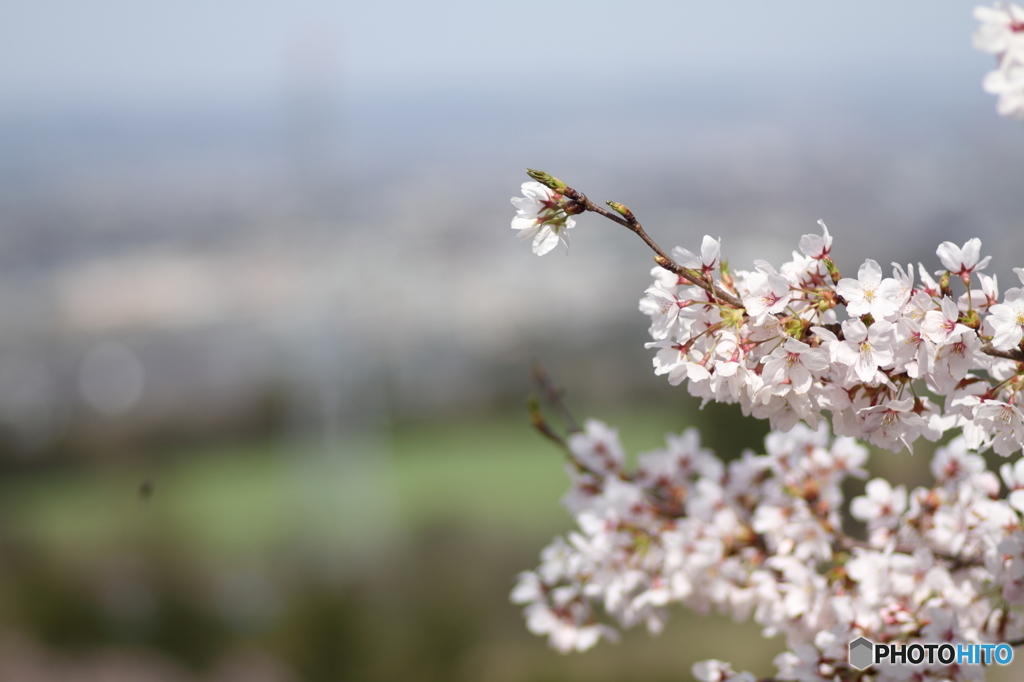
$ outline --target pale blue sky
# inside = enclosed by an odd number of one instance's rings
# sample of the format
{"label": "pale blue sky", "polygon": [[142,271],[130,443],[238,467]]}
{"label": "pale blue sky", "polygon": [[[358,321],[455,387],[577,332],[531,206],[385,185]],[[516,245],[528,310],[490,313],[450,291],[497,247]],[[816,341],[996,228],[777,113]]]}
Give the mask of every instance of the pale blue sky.
{"label": "pale blue sky", "polygon": [[958,0],[863,0],[855,2],[733,0],[617,2],[541,2],[534,0],[511,2],[423,1],[331,2],[324,0],[183,0],[148,2],[133,0],[6,0],[0,10],[0,107],[20,112],[80,105],[153,106],[206,104],[276,96],[295,76],[320,67],[354,96],[406,88],[453,90],[510,87],[544,102],[575,87],[591,87],[600,82],[627,84],[696,77],[730,81],[737,87],[801,73],[847,78],[877,74],[880,78],[929,80],[963,90],[960,80],[974,89],[991,60],[970,48],[973,2]]}

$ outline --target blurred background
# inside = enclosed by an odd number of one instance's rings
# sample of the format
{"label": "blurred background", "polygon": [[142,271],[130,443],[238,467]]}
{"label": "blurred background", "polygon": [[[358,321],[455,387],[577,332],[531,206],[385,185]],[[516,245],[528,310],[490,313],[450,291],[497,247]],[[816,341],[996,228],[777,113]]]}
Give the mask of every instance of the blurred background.
{"label": "blurred background", "polygon": [[[765,428],[714,406],[703,411],[652,373],[638,301],[649,281],[650,253],[632,234],[593,217],[579,219],[572,250],[537,259],[508,227],[526,166],[551,172],[594,198],[629,204],[661,245],[697,248],[704,233],[719,237],[734,268],[749,268],[754,257],[782,261],[820,217],[830,226],[839,268],[851,274],[865,257],[937,267],[936,244],[980,236],[1005,289],[1017,283],[1010,268],[1024,264],[1024,126],[998,117],[980,82],[994,62],[970,46],[973,2],[632,2],[421,2],[5,0],[0,15],[0,681],[332,682],[338,680],[687,680],[692,661],[718,656],[767,676],[781,641],[759,639],[756,627],[679,614],[660,639],[638,632],[582,656],[561,657],[527,632],[508,596],[517,572],[535,566],[540,548],[572,523],[557,502],[566,485],[559,453],[530,430],[523,408],[533,360],[548,368],[578,416],[593,414],[617,424],[632,451],[657,447],[665,434],[696,423],[724,456],[758,445]],[[916,483],[927,456],[875,456],[875,469]]]}

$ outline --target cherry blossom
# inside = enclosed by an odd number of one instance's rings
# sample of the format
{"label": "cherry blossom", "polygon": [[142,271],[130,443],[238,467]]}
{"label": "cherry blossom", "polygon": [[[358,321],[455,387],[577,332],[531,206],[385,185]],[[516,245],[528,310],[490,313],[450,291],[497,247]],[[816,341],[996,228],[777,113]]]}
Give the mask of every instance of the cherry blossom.
{"label": "cherry blossom", "polygon": [[1000,115],[1024,119],[1024,8],[1009,3],[999,2],[993,7],[979,7],[974,10],[975,17],[983,23],[974,34],[973,41],[977,49],[997,55],[997,69],[986,75],[983,82],[985,91],[998,96],[997,110]]}
{"label": "cherry blossom", "polygon": [[899,282],[891,278],[882,279],[882,270],[875,261],[869,259],[862,264],[859,270],[857,279],[845,278],[840,280],[836,286],[836,292],[847,301],[847,312],[852,316],[858,317],[869,314],[880,321],[895,314],[902,301],[899,297],[903,290]]}
{"label": "cherry blossom", "polygon": [[873,323],[869,329],[860,319],[843,321],[842,328],[845,340],[839,343],[837,350],[837,360],[840,364],[853,367],[858,378],[864,383],[876,381],[877,368],[891,365],[893,358],[892,346],[894,335],[893,325],[883,320]]}
{"label": "cherry blossom", "polygon": [[799,242],[799,246],[802,253],[808,257],[817,260],[821,260],[829,257],[832,246],[832,238],[824,222],[819,219],[818,224],[822,227],[823,235],[808,234],[803,236]]}
{"label": "cherry blossom", "polygon": [[991,315],[985,320],[993,331],[992,345],[999,350],[1009,350],[1018,346],[1024,335],[1024,289],[1016,288],[1007,291],[1004,298],[1004,302],[991,306],[990,311]]}
{"label": "cherry blossom", "polygon": [[705,234],[702,243],[700,257],[681,247],[676,247],[672,253],[677,263],[685,267],[700,271],[707,277],[718,267],[719,262],[721,242]]}
{"label": "cherry blossom", "polygon": [[829,368],[829,360],[827,352],[819,348],[813,348],[808,344],[789,338],[769,356],[763,358],[764,366],[762,377],[766,384],[772,386],[773,393],[784,394],[791,390],[796,393],[805,393],[810,389],[814,375],[819,376]]}
{"label": "cherry blossom", "polygon": [[785,310],[792,297],[787,279],[781,275],[769,264],[761,260],[757,264],[757,270],[749,275],[748,282],[748,294],[742,299],[747,312],[758,321],[763,321],[766,315],[780,313]]}
{"label": "cherry blossom", "polygon": [[990,261],[990,256],[980,259],[981,240],[976,238],[968,240],[962,248],[948,241],[941,243],[937,250],[937,254],[944,267],[951,273],[962,277],[970,275],[973,271],[984,269]]}
{"label": "cherry blossom", "polygon": [[537,182],[523,182],[521,189],[524,196],[513,198],[512,203],[517,209],[517,214],[512,221],[512,228],[518,230],[518,237],[523,240],[531,240],[534,254],[544,255],[554,249],[560,240],[568,246],[568,230],[574,227],[575,223],[574,219],[566,213],[561,204],[562,195]]}

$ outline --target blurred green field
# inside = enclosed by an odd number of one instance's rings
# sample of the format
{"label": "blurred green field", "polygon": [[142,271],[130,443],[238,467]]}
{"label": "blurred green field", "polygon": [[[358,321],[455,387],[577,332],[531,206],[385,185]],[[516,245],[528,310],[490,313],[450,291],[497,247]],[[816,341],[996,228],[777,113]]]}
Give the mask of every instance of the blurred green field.
{"label": "blurred green field", "polygon": [[[389,538],[441,520],[496,531],[511,530],[523,535],[549,534],[567,526],[571,520],[558,503],[567,486],[562,453],[532,430],[523,416],[499,416],[462,425],[447,423],[404,424],[390,428],[350,430],[335,444],[306,441],[249,444],[162,453],[147,462],[78,470],[37,471],[0,478],[0,509],[8,536],[78,557],[96,556],[154,533],[188,544],[196,554],[213,559],[274,554],[305,543],[328,552],[361,552]],[[619,425],[630,452],[657,447],[666,432],[680,428],[668,413],[614,413],[608,421]]]}
{"label": "blurred green field", "polygon": [[[426,422],[349,429],[334,441],[289,440],[151,453],[149,457],[102,467],[25,470],[0,477],[0,631],[32,641],[45,652],[85,667],[97,651],[144,651],[183,669],[184,680],[220,681],[216,671],[240,651],[257,651],[288,674],[266,680],[322,682],[341,680],[500,680],[532,682],[688,679],[693,661],[717,656],[766,676],[782,642],[762,640],[755,626],[678,611],[660,638],[629,631],[620,645],[603,644],[584,655],[559,656],[526,631],[517,608],[507,600],[516,572],[535,566],[539,551],[554,534],[570,530],[572,520],[558,503],[567,486],[561,452],[530,429],[524,415],[499,415],[464,423]],[[601,416],[619,428],[629,453],[658,447],[664,436],[698,419],[721,452],[759,444],[763,431],[728,428],[728,413],[636,409],[605,410]],[[928,456],[873,456],[886,475],[920,476]],[[991,679],[1015,679],[1018,665]]]}
{"label": "blurred green field", "polygon": [[[586,655],[564,657],[549,651],[544,641],[528,634],[508,595],[517,572],[535,566],[540,549],[556,534],[570,529],[572,520],[558,503],[567,486],[562,453],[532,430],[524,415],[499,415],[465,423],[425,422],[349,429],[334,441],[290,440],[151,453],[148,457],[88,468],[45,468],[9,473],[0,479],[0,627],[61,655],[84,656],[113,646],[152,652],[201,676],[242,645],[266,652],[301,680],[600,680],[679,679],[718,637],[725,655],[736,630],[729,624],[681,618],[659,639],[630,632],[622,645],[604,645]],[[601,415],[619,428],[630,452],[657,447],[667,432],[683,428],[677,413],[621,409]],[[755,664],[778,647],[771,643],[747,650],[736,661]]]}

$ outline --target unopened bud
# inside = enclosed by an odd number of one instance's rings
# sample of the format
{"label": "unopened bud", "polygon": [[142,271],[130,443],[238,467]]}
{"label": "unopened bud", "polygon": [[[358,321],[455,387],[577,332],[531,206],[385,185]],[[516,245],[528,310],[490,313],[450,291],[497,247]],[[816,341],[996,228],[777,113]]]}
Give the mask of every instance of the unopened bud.
{"label": "unopened bud", "polygon": [[611,207],[616,212],[625,218],[629,222],[635,222],[635,217],[631,210],[623,204],[611,201],[606,201],[607,205]]}
{"label": "unopened bud", "polygon": [[527,401],[527,407],[531,422],[535,427],[544,422],[540,409],[539,400],[534,396],[528,396]]}
{"label": "unopened bud", "polygon": [[[839,584],[846,585],[848,578],[848,573],[846,567],[842,564],[836,565],[826,572],[826,579],[829,584]],[[842,553],[836,558],[840,560],[848,555]]]}
{"label": "unopened bud", "polygon": [[654,261],[661,267],[674,272],[673,266],[673,262],[669,259],[659,254],[654,256]]}
{"label": "unopened bud", "polygon": [[825,312],[834,308],[837,304],[837,297],[832,291],[826,290],[822,292],[822,297],[816,305],[817,309],[821,312]]}
{"label": "unopened bud", "polygon": [[720,260],[719,269],[721,279],[723,284],[730,289],[735,290],[731,271],[727,260],[725,259]]}
{"label": "unopened bud", "polygon": [[953,298],[953,293],[950,284],[950,272],[946,271],[940,278],[939,283],[940,290],[943,297]]}
{"label": "unopened bud", "polygon": [[581,203],[571,198],[563,197],[558,203],[559,207],[568,215],[575,215],[583,213],[586,211],[586,207]]}
{"label": "unopened bud", "polygon": [[558,179],[542,171],[531,169],[527,169],[527,173],[530,177],[551,189],[556,190],[562,190],[568,186]]}
{"label": "unopened bud", "polygon": [[833,284],[837,284],[841,278],[841,274],[830,257],[826,257],[821,260],[825,265],[831,277]]}

